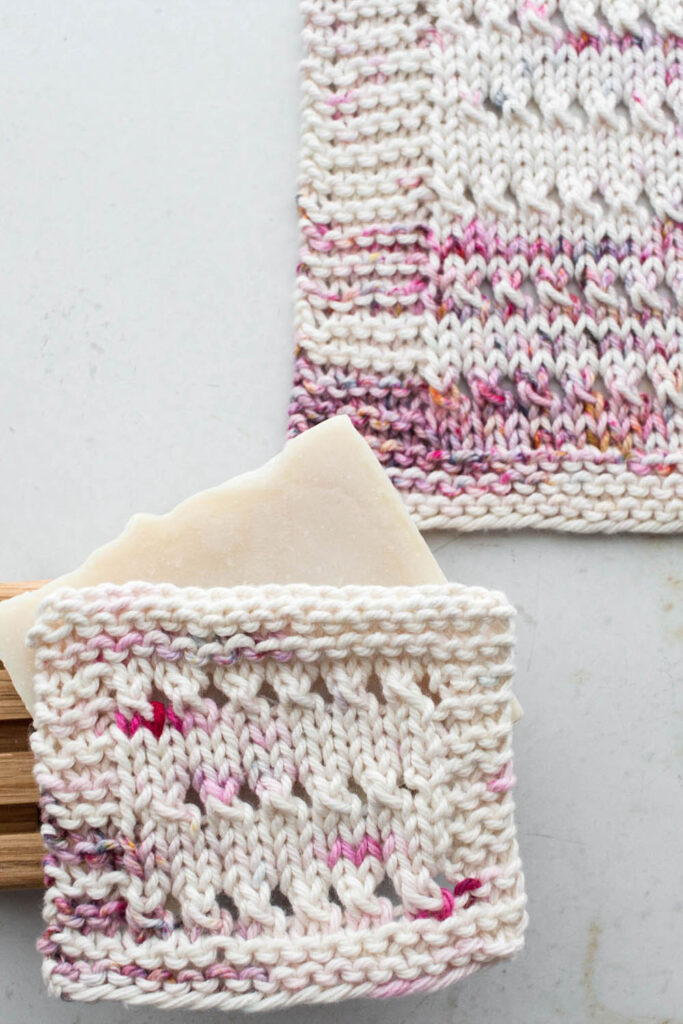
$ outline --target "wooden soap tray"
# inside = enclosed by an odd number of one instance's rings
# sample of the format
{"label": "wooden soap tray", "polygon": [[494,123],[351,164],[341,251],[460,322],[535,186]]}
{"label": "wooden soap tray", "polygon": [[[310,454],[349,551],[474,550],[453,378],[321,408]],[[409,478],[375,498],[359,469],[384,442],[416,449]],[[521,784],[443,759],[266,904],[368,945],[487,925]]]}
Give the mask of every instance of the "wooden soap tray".
{"label": "wooden soap tray", "polygon": [[[0,889],[41,887],[43,878],[41,867],[43,848],[39,830],[38,793],[32,774],[33,760],[29,742],[31,718],[13,687],[9,674],[0,660]],[[42,586],[45,581],[0,584],[0,601]]]}

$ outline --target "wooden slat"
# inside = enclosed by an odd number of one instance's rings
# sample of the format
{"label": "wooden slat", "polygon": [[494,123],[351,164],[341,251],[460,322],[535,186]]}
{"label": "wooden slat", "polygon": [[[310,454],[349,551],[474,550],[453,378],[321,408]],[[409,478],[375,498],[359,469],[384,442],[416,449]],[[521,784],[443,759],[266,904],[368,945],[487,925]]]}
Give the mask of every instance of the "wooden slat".
{"label": "wooden slat", "polygon": [[16,720],[0,720],[0,754],[9,753],[24,752],[30,750],[30,737],[29,732],[30,724],[28,721]]}
{"label": "wooden slat", "polygon": [[0,835],[19,833],[32,833],[39,829],[40,825],[38,808],[35,802],[8,806],[3,807],[0,816]]}
{"label": "wooden slat", "polygon": [[33,763],[33,757],[30,752],[0,753],[0,805],[24,804],[38,799],[38,791],[32,775]]}
{"label": "wooden slat", "polygon": [[30,718],[29,713],[16,692],[8,674],[7,670],[3,668],[0,671],[0,721],[8,721],[12,720],[29,722]]}
{"label": "wooden slat", "polygon": [[43,876],[41,866],[41,860],[44,853],[44,846],[39,832],[0,835],[0,889],[21,888],[37,888],[43,885]]}
{"label": "wooden slat", "polygon": [[[41,861],[44,850],[38,827],[37,789],[32,776],[33,756],[27,748],[30,719],[28,712],[13,687],[9,673],[0,660],[0,889],[39,887],[43,884]],[[0,601],[37,589],[47,581],[23,581],[10,583],[0,583]]]}
{"label": "wooden slat", "polygon": [[28,591],[32,591],[44,586],[47,580],[40,580],[36,581],[0,582],[0,601],[11,598]]}
{"label": "wooden slat", "polygon": [[[12,685],[10,675],[0,660],[0,720],[9,719],[30,719],[26,709],[16,693]],[[48,581],[42,580],[35,581],[0,582],[0,601],[6,600],[27,592],[33,591],[43,586]]]}

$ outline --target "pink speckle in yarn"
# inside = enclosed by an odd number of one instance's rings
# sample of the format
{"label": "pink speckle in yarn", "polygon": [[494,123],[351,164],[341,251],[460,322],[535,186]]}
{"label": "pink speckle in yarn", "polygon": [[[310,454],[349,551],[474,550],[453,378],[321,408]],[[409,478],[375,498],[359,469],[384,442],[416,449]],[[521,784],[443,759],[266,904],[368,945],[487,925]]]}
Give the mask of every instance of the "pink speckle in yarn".
{"label": "pink speckle in yarn", "polygon": [[143,718],[141,714],[136,712],[129,721],[120,711],[115,711],[115,720],[117,725],[126,735],[133,737],[141,726],[148,729],[156,739],[160,739],[167,719],[174,728],[182,732],[182,721],[171,708],[167,708],[160,701],[150,701],[152,712],[152,719]]}
{"label": "pink speckle in yarn", "polygon": [[468,877],[455,884],[453,891],[441,886],[442,907],[436,911],[420,910],[417,915],[420,918],[433,918],[437,920],[442,921],[451,916],[454,910],[457,899],[470,892],[473,892],[481,887],[482,881],[478,878],[472,877]]}

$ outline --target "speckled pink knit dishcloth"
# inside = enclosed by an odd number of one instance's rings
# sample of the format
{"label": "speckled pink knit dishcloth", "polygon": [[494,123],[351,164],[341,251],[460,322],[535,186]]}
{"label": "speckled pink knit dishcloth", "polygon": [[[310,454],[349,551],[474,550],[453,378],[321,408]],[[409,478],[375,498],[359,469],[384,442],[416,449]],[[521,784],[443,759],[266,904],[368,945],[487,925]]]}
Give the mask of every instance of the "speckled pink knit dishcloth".
{"label": "speckled pink knit dishcloth", "polygon": [[676,0],[479,0],[304,0],[303,127],[299,202],[302,246],[298,277],[296,369],[290,412],[291,437],[331,416],[346,412],[371,446],[420,526],[462,529],[526,526],[581,531],[677,531],[683,524],[683,271],[682,195],[683,181],[683,14]]}

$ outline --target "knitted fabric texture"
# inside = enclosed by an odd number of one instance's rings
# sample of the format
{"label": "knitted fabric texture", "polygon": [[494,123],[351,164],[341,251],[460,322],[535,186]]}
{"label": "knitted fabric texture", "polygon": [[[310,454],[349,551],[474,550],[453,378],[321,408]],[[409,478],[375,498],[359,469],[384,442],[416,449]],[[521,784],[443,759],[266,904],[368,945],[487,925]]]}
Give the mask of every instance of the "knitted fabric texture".
{"label": "knitted fabric texture", "polygon": [[511,749],[511,608],[501,594],[453,585],[408,588],[277,586],[202,591],[165,585],[129,584],[54,592],[42,605],[30,638],[37,660],[34,748],[45,844],[44,975],[51,993],[81,1000],[112,999],[177,1008],[263,1009],[356,996],[386,997],[441,987],[520,949],[527,915],[513,820]]}
{"label": "knitted fabric texture", "polygon": [[549,527],[577,531],[677,531],[683,526],[683,240],[682,217],[683,161],[683,13],[678,0],[304,0],[303,124],[299,205],[302,245],[298,277],[297,348],[289,435],[344,412],[366,438],[422,528]]}

